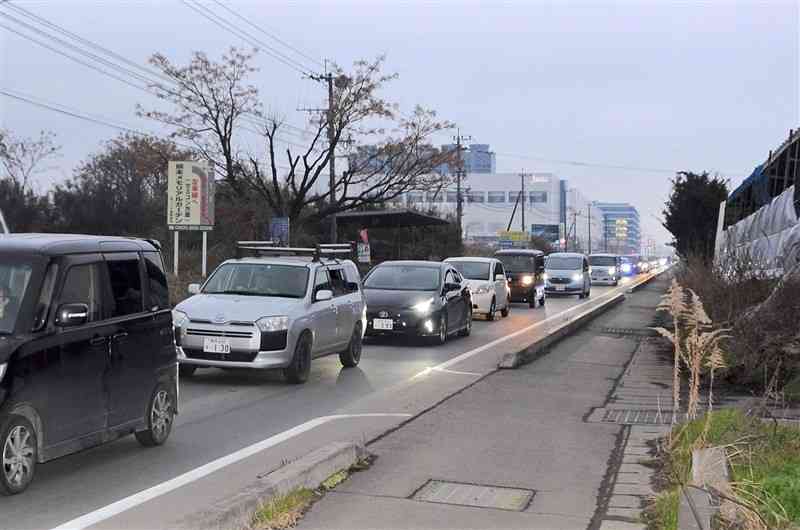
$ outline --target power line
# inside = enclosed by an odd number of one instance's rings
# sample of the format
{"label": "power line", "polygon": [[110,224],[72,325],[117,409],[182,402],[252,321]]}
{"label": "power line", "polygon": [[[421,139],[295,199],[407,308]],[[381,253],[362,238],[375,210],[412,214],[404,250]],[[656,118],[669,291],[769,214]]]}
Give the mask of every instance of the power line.
{"label": "power line", "polygon": [[554,159],[530,155],[525,155],[519,154],[494,152],[496,156],[546,162],[558,164],[587,167],[593,167],[631,171],[649,172],[658,173],[666,173],[673,174],[677,171],[674,169],[641,167],[625,165],[621,165],[598,163],[582,161],[561,159]]}
{"label": "power line", "polygon": [[324,68],[326,65],[319,60],[308,55],[301,50],[293,46],[262,28],[258,26],[248,19],[230,8],[218,0],[212,0],[218,5],[233,15],[265,35],[288,48],[308,60]]}
{"label": "power line", "polygon": [[191,3],[191,0],[181,0],[188,7],[221,28],[233,34],[257,48],[262,47],[266,53],[275,59],[303,75],[309,75],[309,69],[305,69],[302,64],[284,55],[262,41],[243,30],[239,28],[233,23],[204,6],[198,2]]}

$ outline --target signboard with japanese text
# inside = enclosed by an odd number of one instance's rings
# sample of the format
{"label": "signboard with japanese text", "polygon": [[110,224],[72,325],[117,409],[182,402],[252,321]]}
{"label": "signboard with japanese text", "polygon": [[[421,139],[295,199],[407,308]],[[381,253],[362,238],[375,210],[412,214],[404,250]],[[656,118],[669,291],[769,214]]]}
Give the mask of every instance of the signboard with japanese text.
{"label": "signboard with japanese text", "polygon": [[369,242],[368,233],[367,229],[362,229],[359,233],[360,240],[357,244],[357,258],[359,263],[371,263],[371,251]]}
{"label": "signboard with japanese text", "polygon": [[498,231],[498,244],[500,248],[526,248],[529,246],[530,238],[529,234],[523,231]]}
{"label": "signboard with japanese text", "polygon": [[167,224],[171,230],[190,230],[209,231],[213,229],[214,223],[214,180],[212,164],[206,161],[170,161],[168,167],[168,193]]}

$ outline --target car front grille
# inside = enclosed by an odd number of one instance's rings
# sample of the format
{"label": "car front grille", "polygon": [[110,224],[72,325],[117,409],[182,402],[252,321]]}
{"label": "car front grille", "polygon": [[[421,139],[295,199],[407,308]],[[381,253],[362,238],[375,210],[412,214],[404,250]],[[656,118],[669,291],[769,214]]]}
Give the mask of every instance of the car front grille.
{"label": "car front grille", "polygon": [[189,328],[188,327],[187,332],[188,335],[208,337],[216,337],[239,338],[249,339],[253,337],[253,331],[242,331],[220,330]]}
{"label": "car front grille", "polygon": [[266,332],[262,332],[261,334],[260,351],[273,351],[284,350],[287,345],[288,330],[282,330],[284,331]]}
{"label": "car front grille", "polygon": [[572,282],[573,281],[569,278],[560,278],[554,277],[549,279],[549,282],[553,284],[568,284]]}
{"label": "car front grille", "polygon": [[238,362],[253,362],[258,352],[233,352],[226,354],[205,352],[199,349],[194,349],[184,348],[184,354],[189,358],[201,360]]}

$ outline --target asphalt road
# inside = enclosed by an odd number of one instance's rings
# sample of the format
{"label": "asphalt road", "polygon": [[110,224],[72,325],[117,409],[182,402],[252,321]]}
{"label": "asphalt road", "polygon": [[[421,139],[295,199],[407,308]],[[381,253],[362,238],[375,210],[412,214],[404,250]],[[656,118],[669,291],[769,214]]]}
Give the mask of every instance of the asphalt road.
{"label": "asphalt road", "polygon": [[[510,317],[492,322],[475,320],[471,337],[452,339],[441,347],[397,338],[372,340],[365,345],[359,368],[343,370],[336,355],[314,360],[307,384],[300,386],[287,385],[278,372],[199,370],[193,378],[183,380],[180,389],[180,411],[171,438],[164,447],[143,450],[131,437],[39,466],[35,481],[27,492],[15,497],[0,498],[0,527],[4,530],[46,530],[162,482],[317,417],[355,409],[379,395],[385,404],[392,402],[393,390],[426,370],[540,321],[557,315],[582,302],[575,297],[549,298],[545,308],[530,309],[525,305],[514,305]],[[441,385],[441,378],[433,377],[416,382],[420,388],[414,392],[419,406],[431,406],[441,397],[435,392],[426,395],[425,386]],[[593,286],[592,299],[608,294],[613,288]],[[453,386],[470,384],[474,377],[447,383]],[[460,363],[449,368],[456,370],[471,363]]]}

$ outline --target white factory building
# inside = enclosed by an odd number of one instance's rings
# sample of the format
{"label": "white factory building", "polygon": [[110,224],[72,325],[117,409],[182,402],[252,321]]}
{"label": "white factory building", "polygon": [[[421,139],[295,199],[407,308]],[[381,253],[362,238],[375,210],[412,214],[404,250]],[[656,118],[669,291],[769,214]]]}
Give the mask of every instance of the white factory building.
{"label": "white factory building", "polygon": [[[522,176],[517,173],[469,173],[462,183],[463,203],[463,226],[465,239],[491,242],[498,240],[498,232],[506,230],[511,222],[511,230],[525,230],[535,235],[540,235],[557,244],[565,239],[567,248],[588,251],[588,244],[591,231],[592,251],[602,250],[603,238],[602,212],[590,206],[591,200],[567,182],[550,173],[535,173]],[[434,208],[444,214],[457,212],[457,190],[453,187],[445,191],[413,192],[407,194],[400,202],[406,206],[423,209]],[[524,187],[524,196],[520,195]]]}

